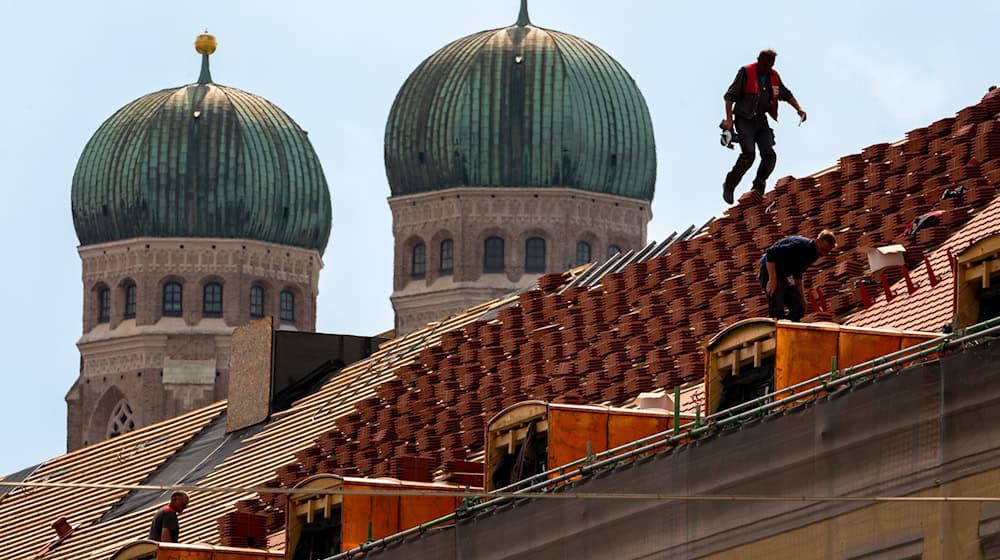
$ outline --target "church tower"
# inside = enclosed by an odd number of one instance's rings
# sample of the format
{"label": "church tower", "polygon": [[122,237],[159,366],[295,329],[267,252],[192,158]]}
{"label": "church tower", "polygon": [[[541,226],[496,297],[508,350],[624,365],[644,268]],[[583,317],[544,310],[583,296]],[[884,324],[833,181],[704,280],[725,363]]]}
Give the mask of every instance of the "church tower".
{"label": "church tower", "polygon": [[261,97],[213,82],[208,59],[216,48],[216,38],[204,33],[194,43],[203,61],[198,83],[153,92],[124,106],[103,123],[84,148],[72,181],[72,213],[79,241],[84,294],[83,334],[77,343],[81,356],[79,377],[68,393],[67,446],[72,450],[227,397],[230,336],[236,326],[269,315],[279,329],[314,330],[319,272],[331,228],[332,211],[328,187],[319,161],[305,133],[285,112]]}
{"label": "church tower", "polygon": [[394,234],[394,289],[391,297],[398,331],[404,333],[510,291],[532,285],[542,273],[564,270],[645,245],[654,189],[656,161],[653,131],[645,100],[627,71],[599,47],[572,35],[535,26],[530,20],[526,0],[522,0],[516,24],[463,37],[434,53],[415,69],[396,96],[386,127],[384,147]]}

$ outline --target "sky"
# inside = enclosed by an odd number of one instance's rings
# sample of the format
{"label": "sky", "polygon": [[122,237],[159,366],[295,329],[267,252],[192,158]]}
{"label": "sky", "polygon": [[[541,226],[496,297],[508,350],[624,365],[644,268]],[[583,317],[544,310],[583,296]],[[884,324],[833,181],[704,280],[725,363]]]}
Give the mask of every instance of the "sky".
{"label": "sky", "polygon": [[[12,472],[65,452],[66,394],[78,374],[83,292],[76,237],[70,213],[70,187],[75,165],[88,139],[115,110],[147,93],[196,81],[201,64],[192,42],[206,27],[220,42],[211,62],[214,82],[258,94],[282,108],[308,132],[330,185],[334,214],[333,229],[320,279],[317,330],[368,336],[391,328],[392,245],[388,190],[382,158],[385,122],[397,91],[420,62],[438,49],[466,35],[515,23],[519,0],[230,1],[188,2],[0,0],[0,193],[0,293],[5,319],[0,321],[0,381],[5,398],[0,409],[0,474]],[[782,175],[804,176],[834,165],[838,158],[876,143],[902,139],[907,131],[932,123],[978,101],[1000,77],[994,42],[1000,3],[986,0],[950,3],[915,1],[770,2],[749,8],[747,2],[674,2],[666,0],[529,0],[532,23],[588,39],[619,61],[636,81],[648,104],[656,137],[658,174],[649,235],[651,242],[724,213],[720,183],[737,156],[717,143],[725,90],[739,67],[752,61],[762,47],[779,51],[776,67],[809,116],[801,127],[788,105],[776,126],[778,164],[768,188]],[[748,176],[736,196],[750,186]]]}

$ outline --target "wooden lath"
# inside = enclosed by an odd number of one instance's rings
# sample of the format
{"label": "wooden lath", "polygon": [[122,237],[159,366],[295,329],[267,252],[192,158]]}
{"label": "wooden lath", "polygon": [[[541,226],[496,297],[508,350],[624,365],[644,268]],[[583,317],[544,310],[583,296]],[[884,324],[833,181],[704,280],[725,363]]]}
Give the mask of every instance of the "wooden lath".
{"label": "wooden lath", "polygon": [[[143,536],[148,529],[149,513],[143,512],[142,528],[129,533],[95,531],[94,524],[130,493],[125,489],[88,489],[34,488],[29,490],[8,493],[0,502],[0,518],[5,520],[0,529],[0,558],[30,558],[33,553],[50,543],[56,536],[49,525],[56,517],[65,516],[74,528],[74,533],[47,553],[46,558],[87,558],[91,550],[117,547],[129,540]],[[226,407],[222,401],[164,422],[145,427],[56,458],[39,467],[25,482],[95,483],[129,485],[141,484],[154,471],[217,417]],[[87,542],[87,546],[82,549],[74,545]],[[99,537],[96,543],[91,539]]]}

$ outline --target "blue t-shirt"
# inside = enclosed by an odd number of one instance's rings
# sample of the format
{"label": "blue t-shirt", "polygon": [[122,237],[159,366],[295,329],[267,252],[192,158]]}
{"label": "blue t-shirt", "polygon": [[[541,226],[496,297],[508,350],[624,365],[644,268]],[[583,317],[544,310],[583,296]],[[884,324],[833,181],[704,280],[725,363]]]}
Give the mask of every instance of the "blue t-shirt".
{"label": "blue t-shirt", "polygon": [[791,276],[799,280],[807,268],[819,258],[815,240],[801,236],[789,236],[771,245],[760,260],[760,277],[763,281],[768,279],[766,263],[771,262],[775,264],[779,278]]}

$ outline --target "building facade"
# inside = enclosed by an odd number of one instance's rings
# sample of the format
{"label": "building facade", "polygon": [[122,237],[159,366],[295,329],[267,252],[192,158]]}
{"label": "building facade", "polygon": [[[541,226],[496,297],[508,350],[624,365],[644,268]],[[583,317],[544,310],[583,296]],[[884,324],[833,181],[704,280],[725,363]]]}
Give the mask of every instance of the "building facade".
{"label": "building facade", "polygon": [[67,444],[71,450],[180,414],[228,396],[229,342],[234,327],[269,314],[282,329],[314,331],[319,273],[331,226],[331,203],[322,168],[303,130],[280,109],[260,97],[212,82],[208,61],[216,40],[208,34],[200,36],[195,45],[203,60],[198,83],[148,94],[120,109],[101,126],[85,147],[72,181],[73,220],[79,238],[84,296],[80,375],[68,393]]}
{"label": "building facade", "polygon": [[578,37],[532,25],[524,1],[517,22],[512,26],[480,32],[457,40],[431,55],[411,74],[397,95],[386,126],[385,153],[394,234],[394,281],[392,299],[398,331],[404,333],[510,291],[531,286],[542,273],[560,271],[644,246],[655,181],[655,145],[650,117],[643,96],[625,69],[601,49]]}

